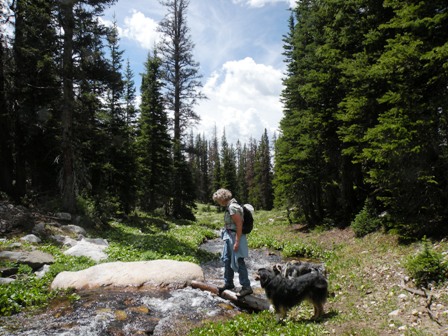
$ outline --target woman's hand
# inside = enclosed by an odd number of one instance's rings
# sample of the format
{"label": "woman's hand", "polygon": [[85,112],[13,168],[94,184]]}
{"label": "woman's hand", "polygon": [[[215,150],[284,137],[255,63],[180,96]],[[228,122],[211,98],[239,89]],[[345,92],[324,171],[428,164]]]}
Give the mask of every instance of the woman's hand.
{"label": "woman's hand", "polygon": [[236,253],[237,252],[239,248],[239,240],[236,240],[234,244],[233,249]]}

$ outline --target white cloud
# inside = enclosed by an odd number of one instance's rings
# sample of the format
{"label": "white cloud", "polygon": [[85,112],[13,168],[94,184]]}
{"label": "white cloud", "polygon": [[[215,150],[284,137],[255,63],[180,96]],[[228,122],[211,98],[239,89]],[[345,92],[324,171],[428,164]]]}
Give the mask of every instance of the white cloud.
{"label": "white cloud", "polygon": [[269,3],[288,2],[291,8],[295,7],[296,3],[297,0],[233,0],[231,1],[235,4],[241,4],[241,3],[249,5],[251,7],[262,7]]}
{"label": "white cloud", "polygon": [[216,125],[219,136],[225,127],[227,140],[232,144],[239,140],[246,144],[251,136],[258,141],[266,128],[270,136],[277,130],[279,122],[282,116],[282,105],[279,100],[282,87],[282,72],[268,65],[258,64],[250,57],[237,61],[230,61],[224,64],[221,69],[210,76],[204,86],[203,91],[209,99],[201,102],[197,109],[201,119],[201,123],[196,131],[205,133],[206,137],[210,138]]}
{"label": "white cloud", "polygon": [[137,41],[140,45],[142,47],[146,49],[152,49],[159,40],[161,34],[157,32],[158,23],[154,20],[150,18],[145,16],[142,12],[135,10],[131,10],[131,16],[125,17],[124,22],[124,27],[119,29],[120,36],[126,38]]}

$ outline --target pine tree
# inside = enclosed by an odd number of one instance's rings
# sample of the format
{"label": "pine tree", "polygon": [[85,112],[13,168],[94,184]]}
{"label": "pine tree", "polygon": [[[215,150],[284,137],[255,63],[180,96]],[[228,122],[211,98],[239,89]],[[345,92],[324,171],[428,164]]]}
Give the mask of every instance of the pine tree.
{"label": "pine tree", "polygon": [[135,125],[136,120],[137,110],[135,106],[136,94],[136,89],[134,79],[134,74],[131,68],[129,59],[127,59],[126,66],[124,76],[124,104],[125,118],[126,124],[129,130],[129,135],[132,136],[134,135]]}
{"label": "pine tree", "polygon": [[210,161],[209,168],[209,174],[211,177],[211,186],[214,191],[219,189],[222,185],[222,173],[220,153],[219,147],[219,143],[217,135],[217,130],[216,125],[214,128],[213,137],[210,143],[209,148],[209,157]]}
{"label": "pine tree", "polygon": [[10,82],[12,67],[8,68],[7,64],[12,64],[13,62],[10,48],[8,48],[8,41],[6,29],[11,27],[11,17],[8,12],[10,8],[3,8],[0,18],[1,18],[0,25],[0,112],[0,139],[0,160],[2,163],[0,166],[0,190],[11,196],[14,194],[14,169],[13,146],[12,137],[13,139],[12,120],[13,120],[11,104],[11,87],[7,84]]}
{"label": "pine tree", "polygon": [[[51,146],[56,145],[54,129],[48,127],[57,116],[53,112],[58,110],[57,103],[60,96],[58,88],[56,64],[54,58],[57,52],[56,36],[52,18],[52,3],[45,1],[17,1],[14,9],[15,15],[15,35],[13,47],[14,53],[14,91],[13,102],[14,116],[15,186],[16,200],[24,196],[30,187],[38,191],[50,191],[54,192],[57,187],[53,162],[56,155],[51,155],[52,150]],[[45,138],[51,141],[41,141]]]}
{"label": "pine tree", "polygon": [[239,201],[244,203],[248,201],[249,197],[248,185],[246,179],[247,152],[247,148],[246,144],[242,145],[238,139],[236,146],[237,166],[237,193]]}
{"label": "pine tree", "polygon": [[165,0],[160,2],[166,7],[168,13],[159,25],[159,30],[162,34],[162,40],[158,46],[164,72],[166,109],[173,112],[173,121],[174,137],[173,141],[174,175],[172,181],[173,201],[172,212],[173,216],[178,217],[182,214],[192,218],[192,210],[184,207],[194,207],[194,196],[189,185],[192,181],[192,177],[185,161],[175,161],[185,159],[184,151],[185,147],[184,140],[185,130],[199,119],[193,108],[199,98],[203,100],[204,96],[199,90],[202,85],[200,81],[199,64],[193,58],[194,45],[189,34],[187,19],[188,0]]}
{"label": "pine tree", "polygon": [[158,56],[155,50],[153,56],[149,52],[145,66],[145,72],[142,77],[142,83],[141,87],[142,101],[140,106],[139,133],[137,142],[138,146],[139,162],[139,203],[141,208],[148,211],[151,211],[159,207],[164,207],[168,210],[171,184],[171,174],[172,164],[170,152],[171,148],[171,139],[168,132],[168,117],[164,108],[162,92],[163,84],[161,80],[161,60]]}
{"label": "pine tree", "polygon": [[273,206],[272,167],[269,140],[266,128],[265,131],[260,141],[256,155],[255,168],[255,182],[250,193],[251,193],[254,207],[266,210],[271,210]]}
{"label": "pine tree", "polygon": [[236,193],[237,189],[236,164],[236,158],[235,151],[233,145],[229,145],[226,138],[225,131],[224,129],[223,135],[221,141],[221,160],[222,164],[221,187],[230,190],[234,196],[238,196]]}

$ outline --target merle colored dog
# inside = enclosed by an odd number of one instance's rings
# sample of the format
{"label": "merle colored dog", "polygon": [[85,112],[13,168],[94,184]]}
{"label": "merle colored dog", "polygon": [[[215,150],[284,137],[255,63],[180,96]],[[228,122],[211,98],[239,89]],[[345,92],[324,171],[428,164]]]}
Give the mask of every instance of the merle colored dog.
{"label": "merle colored dog", "polygon": [[313,272],[318,272],[326,277],[326,270],[324,265],[316,263],[301,261],[290,261],[283,266],[279,264],[273,265],[273,270],[276,274],[280,274],[287,278],[291,278],[298,277],[305,274]]}
{"label": "merle colored dog", "polygon": [[273,271],[265,268],[262,268],[257,271],[256,280],[260,281],[261,286],[265,291],[267,297],[273,306],[277,315],[278,320],[284,319],[287,313],[293,306],[297,305],[306,300],[312,303],[314,307],[314,313],[313,320],[322,316],[324,312],[323,306],[328,295],[328,283],[324,276],[318,272],[310,272],[300,276],[292,278],[287,278]]}

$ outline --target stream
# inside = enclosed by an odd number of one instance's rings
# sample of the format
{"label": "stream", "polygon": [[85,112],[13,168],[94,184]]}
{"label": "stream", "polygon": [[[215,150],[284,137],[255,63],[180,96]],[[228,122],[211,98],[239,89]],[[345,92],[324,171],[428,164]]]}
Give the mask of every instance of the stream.
{"label": "stream", "polygon": [[[185,335],[191,329],[205,321],[225,320],[239,313],[241,309],[229,302],[209,292],[187,287],[182,289],[172,290],[163,289],[151,290],[125,289],[98,289],[78,292],[80,299],[74,302],[66,300],[54,302],[43,311],[29,312],[0,318],[0,336],[18,335],[39,336],[45,335],[72,336],[113,336],[148,335]],[[254,280],[254,274],[260,267],[266,267],[282,261],[279,254],[272,253],[266,249],[251,249],[246,262],[249,272],[249,277],[255,294],[264,298],[264,292],[260,287],[259,282]],[[222,285],[223,265],[218,259],[201,265],[205,276],[205,282],[218,286]],[[220,255],[223,242],[219,239],[208,241],[200,246],[205,250]],[[235,285],[239,286],[238,274],[235,274]]]}

